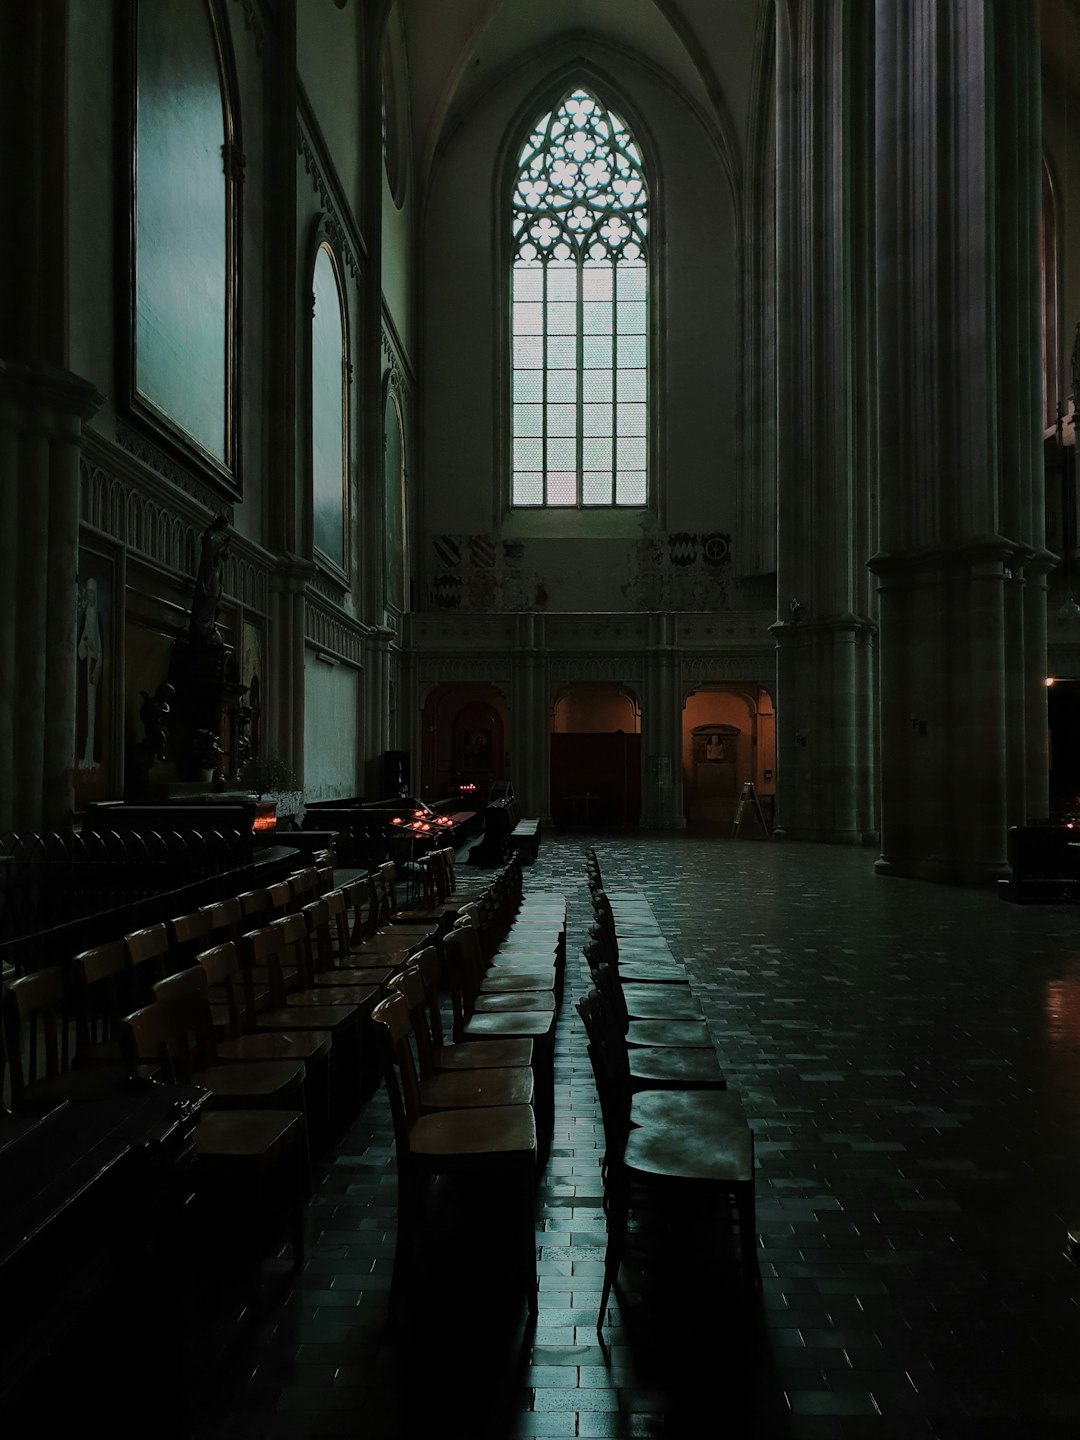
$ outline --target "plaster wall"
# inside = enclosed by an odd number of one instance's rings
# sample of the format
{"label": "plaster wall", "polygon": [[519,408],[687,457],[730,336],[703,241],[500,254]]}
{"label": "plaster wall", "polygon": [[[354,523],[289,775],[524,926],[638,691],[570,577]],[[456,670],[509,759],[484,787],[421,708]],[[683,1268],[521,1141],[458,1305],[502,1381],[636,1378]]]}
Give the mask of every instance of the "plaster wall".
{"label": "plaster wall", "polygon": [[345,665],[331,666],[317,659],[313,652],[306,651],[304,665],[304,695],[305,713],[312,721],[305,727],[304,782],[305,798],[310,801],[359,793],[360,714],[360,672]]}

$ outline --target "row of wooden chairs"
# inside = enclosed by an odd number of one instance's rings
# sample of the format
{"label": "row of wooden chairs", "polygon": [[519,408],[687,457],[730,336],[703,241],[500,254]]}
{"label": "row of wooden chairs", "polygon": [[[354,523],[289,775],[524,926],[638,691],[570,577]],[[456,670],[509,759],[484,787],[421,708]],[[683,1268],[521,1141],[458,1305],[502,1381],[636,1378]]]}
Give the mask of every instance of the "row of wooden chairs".
{"label": "row of wooden chairs", "polygon": [[658,1204],[682,1224],[695,1211],[728,1213],[738,1240],[745,1294],[752,1296],[760,1285],[755,1217],[753,1136],[738,1096],[728,1088],[706,1023],[692,994],[684,970],[669,949],[644,895],[623,890],[615,902],[605,892],[596,851],[588,851],[587,874],[595,919],[589,944],[584,948],[594,983],[577,1005],[588,1035],[588,1051],[600,1101],[605,1135],[603,1173],[608,1234],[603,1288],[597,1322],[599,1335],[624,1254],[630,1215],[643,1202]]}
{"label": "row of wooden chairs", "polygon": [[[562,896],[522,897],[519,867],[510,866],[490,886],[487,929],[482,924],[478,905],[464,905],[442,941],[442,964],[453,1016],[453,1044],[444,1041],[435,984],[440,962],[435,948],[425,948],[391,984],[392,994],[377,1006],[372,1016],[380,1034],[397,1151],[399,1193],[397,1238],[390,1315],[400,1320],[414,1253],[423,1231],[428,1180],[443,1175],[480,1177],[502,1211],[513,1216],[514,1247],[511,1262],[518,1273],[531,1315],[538,1309],[533,1201],[535,1178],[550,1145],[553,1122],[553,1057],[557,1005],[555,954],[565,939],[565,902]],[[453,876],[442,881],[443,894],[453,893]]]}

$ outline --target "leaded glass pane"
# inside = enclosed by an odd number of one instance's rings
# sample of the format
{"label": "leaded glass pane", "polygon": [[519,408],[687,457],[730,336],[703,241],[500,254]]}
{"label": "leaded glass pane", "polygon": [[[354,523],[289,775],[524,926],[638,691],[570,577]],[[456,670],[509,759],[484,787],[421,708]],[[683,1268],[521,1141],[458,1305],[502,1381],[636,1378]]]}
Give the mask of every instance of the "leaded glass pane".
{"label": "leaded glass pane", "polygon": [[550,300],[577,301],[577,266],[552,263],[547,268],[547,298]]}
{"label": "leaded glass pane", "polygon": [[569,404],[550,404],[547,411],[548,421],[548,433],[552,436],[574,436],[577,429],[577,415],[576,406]]}
{"label": "leaded glass pane", "polygon": [[[641,153],[622,121],[581,88],[535,124],[521,148],[512,203],[511,230],[514,246],[512,315],[514,480],[511,487],[514,504],[584,505],[642,504],[645,497],[647,279],[648,190],[641,169]],[[611,478],[617,445],[620,474],[618,485]]]}
{"label": "leaded glass pane", "polygon": [[543,297],[544,271],[540,265],[527,265],[515,264],[513,272],[513,301],[540,301]]}
{"label": "leaded glass pane", "polygon": [[515,336],[513,342],[513,364],[515,369],[542,368],[544,360],[543,340],[537,336]]}
{"label": "leaded glass pane", "polygon": [[586,302],[583,307],[583,330],[585,334],[610,334],[612,330],[612,308],[611,303]]}
{"label": "leaded glass pane", "polygon": [[583,372],[583,399],[587,402],[611,404],[613,396],[613,372],[609,369],[591,369]]}
{"label": "leaded glass pane", "polygon": [[552,505],[572,505],[576,503],[576,473],[572,470],[564,472],[548,472],[547,479],[547,504]]}
{"label": "leaded glass pane", "polygon": [[646,397],[646,376],[644,370],[619,370],[617,374],[617,394],[620,402],[644,401]]}
{"label": "leaded glass pane", "polygon": [[610,505],[612,501],[612,482],[610,472],[596,473],[585,470],[582,476],[582,504],[587,505]]}
{"label": "leaded glass pane", "polygon": [[611,424],[612,418],[610,406],[606,405],[585,403],[582,407],[582,434],[588,436],[602,436],[611,434]]}
{"label": "leaded glass pane", "polygon": [[646,478],[644,470],[636,472],[619,472],[616,481],[615,503],[621,505],[643,506],[646,502]]}
{"label": "leaded glass pane", "polygon": [[543,433],[543,407],[538,404],[515,404],[513,411],[513,430],[515,437],[540,437]]}
{"label": "leaded glass pane", "polygon": [[540,402],[543,397],[543,372],[539,370],[515,370],[513,376],[513,398],[515,403],[528,402]]}
{"label": "leaded glass pane", "polygon": [[585,368],[610,367],[612,362],[612,341],[610,336],[596,336],[586,335],[583,339],[582,354]]}
{"label": "leaded glass pane", "polygon": [[553,438],[549,440],[547,450],[547,465],[552,470],[572,470],[576,463],[577,441],[573,436],[568,438]]}
{"label": "leaded glass pane", "polygon": [[643,335],[617,335],[616,340],[616,363],[618,367],[643,368],[645,363],[645,341]]}
{"label": "leaded glass pane", "polygon": [[548,303],[547,312],[547,326],[549,334],[572,335],[576,333],[577,325],[577,308],[575,304],[562,302]]}
{"label": "leaded glass pane", "polygon": [[553,369],[562,368],[577,368],[577,345],[575,337],[554,336],[549,339],[547,357],[548,367]]}
{"label": "leaded glass pane", "polygon": [[514,438],[514,457],[515,469],[528,470],[538,469],[543,463],[543,445],[540,439],[526,439]]}
{"label": "leaded glass pane", "polygon": [[646,309],[644,301],[619,301],[616,306],[616,328],[620,334],[644,334],[646,330]]}
{"label": "leaded glass pane", "polygon": [[625,437],[619,436],[616,441],[616,453],[617,467],[620,472],[630,470],[645,469],[645,437]]}
{"label": "leaded glass pane", "polygon": [[513,489],[513,503],[517,505],[540,505],[544,503],[543,480],[542,475],[515,470]]}
{"label": "leaded glass pane", "polygon": [[547,376],[547,399],[552,402],[572,403],[576,401],[578,388],[577,384],[578,378],[576,370],[566,370],[550,371]]}
{"label": "leaded glass pane", "polygon": [[610,436],[596,438],[588,437],[584,438],[582,444],[582,464],[584,470],[605,470],[610,472],[612,465],[612,440]]}
{"label": "leaded glass pane", "polygon": [[644,435],[646,430],[646,421],[645,406],[640,404],[620,404],[616,406],[617,430],[619,435]]}
{"label": "leaded glass pane", "polygon": [[515,335],[532,335],[541,334],[543,329],[543,305],[536,303],[515,303],[513,321]]}

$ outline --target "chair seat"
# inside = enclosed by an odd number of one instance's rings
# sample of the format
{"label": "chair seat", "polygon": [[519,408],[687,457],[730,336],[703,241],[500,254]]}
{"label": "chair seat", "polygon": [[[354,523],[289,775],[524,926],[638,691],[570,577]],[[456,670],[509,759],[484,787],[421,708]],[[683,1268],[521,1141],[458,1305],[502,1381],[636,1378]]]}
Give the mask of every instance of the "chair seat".
{"label": "chair seat", "polygon": [[651,1019],[631,1019],[626,1036],[627,1044],[631,1046],[670,1046],[706,1049],[713,1053],[713,1042],[705,1021],[686,1019],[677,1020]]}
{"label": "chair seat", "polygon": [[370,1008],[379,999],[379,987],[357,985],[355,986],[325,986],[297,992],[286,997],[286,1009],[302,1010],[329,1005],[350,1005]]}
{"label": "chair seat", "polygon": [[303,1138],[303,1114],[297,1110],[204,1110],[198,1118],[195,1134],[196,1155],[201,1160],[233,1160],[245,1158],[261,1168],[273,1163]]}
{"label": "chair seat", "polygon": [[206,1067],[196,1072],[197,1081],[211,1091],[215,1104],[249,1105],[271,1104],[284,1098],[295,1098],[303,1083],[304,1067],[302,1062],[285,1060],[253,1062],[233,1062]]}
{"label": "chair seat", "polygon": [[549,990],[531,990],[491,994],[482,992],[476,996],[474,1015],[511,1012],[515,1011],[544,1013],[554,1015],[557,1007],[554,994]]}
{"label": "chair seat", "polygon": [[553,992],[557,982],[556,972],[553,967],[548,971],[540,970],[519,971],[507,970],[487,970],[481,983],[481,993],[487,994],[545,992]]}
{"label": "chair seat", "polygon": [[553,1032],[554,1015],[547,1012],[516,1012],[509,1013],[501,1012],[494,1013],[474,1014],[464,1026],[464,1039],[480,1039],[488,1036],[545,1038]]}
{"label": "chair seat", "polygon": [[535,1155],[537,1144],[536,1124],[532,1108],[528,1104],[434,1112],[420,1117],[409,1129],[409,1155],[416,1159],[433,1158],[444,1160],[455,1155],[508,1154]]}
{"label": "chair seat", "polygon": [[624,984],[622,988],[628,1014],[634,1019],[684,1020],[691,1021],[703,1018],[700,1003],[687,989],[647,984]]}
{"label": "chair seat", "polygon": [[647,1127],[632,1130],[627,1139],[622,1162],[626,1169],[656,1178],[679,1180],[714,1181],[718,1184],[750,1184],[753,1179],[753,1153],[751,1132],[744,1119],[739,1117],[700,1128],[690,1125],[675,1131]]}
{"label": "chair seat", "polygon": [[513,1105],[528,1105],[532,1103],[534,1092],[534,1078],[530,1067],[515,1067],[464,1069],[434,1075],[420,1082],[420,1103],[423,1110],[438,1110]]}
{"label": "chair seat", "polygon": [[328,1054],[330,1046],[330,1032],[299,1030],[291,1034],[286,1031],[269,1031],[241,1036],[217,1043],[218,1060],[223,1064],[270,1060],[317,1060]]}
{"label": "chair seat", "polygon": [[530,1067],[533,1059],[533,1045],[531,1039],[506,1038],[502,1039],[483,1039],[472,1042],[465,1041],[435,1049],[432,1060],[437,1071],[450,1073],[462,1069],[468,1070],[477,1068]]}
{"label": "chair seat", "polygon": [[631,1098],[630,1123],[635,1126],[668,1127],[680,1131],[688,1127],[706,1133],[718,1129],[721,1135],[727,1126],[745,1122],[745,1113],[737,1092],[726,1090],[654,1090],[637,1092]]}
{"label": "chair seat", "polygon": [[261,1012],[255,1016],[255,1031],[280,1031],[293,1032],[299,1027],[330,1031],[358,1023],[361,1014],[355,1005],[322,1003],[296,1007],[287,1006],[281,1009]]}
{"label": "chair seat", "polygon": [[670,1087],[723,1089],[726,1085],[726,1079],[714,1052],[703,1048],[642,1046],[630,1048],[627,1053],[631,1084],[633,1088]]}

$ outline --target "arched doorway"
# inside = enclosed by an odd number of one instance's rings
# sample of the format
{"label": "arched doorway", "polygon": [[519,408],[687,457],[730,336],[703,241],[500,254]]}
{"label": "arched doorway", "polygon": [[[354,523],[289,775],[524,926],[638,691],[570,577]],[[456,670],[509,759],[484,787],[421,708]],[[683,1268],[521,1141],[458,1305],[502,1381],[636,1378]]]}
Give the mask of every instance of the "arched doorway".
{"label": "arched doorway", "polygon": [[[496,687],[484,684],[441,685],[430,692],[425,703],[423,715],[424,744],[421,765],[421,794],[438,799],[465,793],[473,796],[477,808],[486,804],[491,784],[507,778],[507,710],[505,698]],[[471,791],[462,791],[467,786],[476,787]]]}
{"label": "arched doorway", "polygon": [[753,781],[767,817],[771,818],[775,795],[775,717],[770,694],[756,684],[704,685],[690,694],[684,703],[682,741],[684,817],[688,826],[730,827],[744,782]]}
{"label": "arched doorway", "polygon": [[641,807],[641,714],[636,698],[617,684],[570,684],[557,694],[552,713],[551,742],[551,814],[558,828],[579,829],[614,826],[633,827],[639,824]]}

